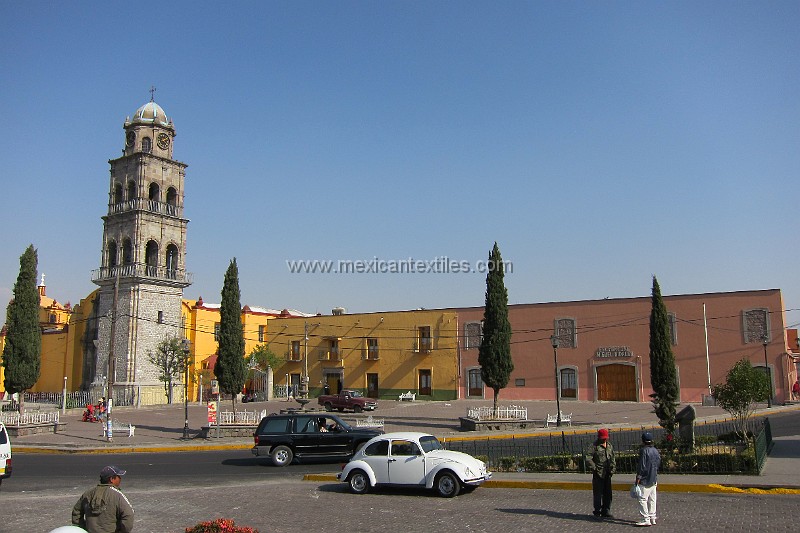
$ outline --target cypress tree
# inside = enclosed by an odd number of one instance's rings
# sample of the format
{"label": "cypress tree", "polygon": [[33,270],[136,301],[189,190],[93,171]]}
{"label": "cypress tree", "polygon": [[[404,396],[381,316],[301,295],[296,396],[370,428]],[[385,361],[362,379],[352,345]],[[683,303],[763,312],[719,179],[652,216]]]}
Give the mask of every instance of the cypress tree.
{"label": "cypress tree", "polygon": [[247,367],[245,361],[245,347],[241,314],[240,292],[236,259],[234,258],[227,269],[221,294],[222,298],[220,310],[220,329],[218,339],[219,350],[217,360],[214,367],[214,372],[219,382],[220,390],[225,393],[232,395],[233,410],[235,414],[236,395],[241,392],[247,377]]}
{"label": "cypress tree", "polygon": [[504,267],[499,248],[496,242],[489,256],[485,298],[483,333],[479,350],[479,356],[478,360],[481,367],[481,375],[483,382],[494,390],[494,402],[493,407],[496,415],[499,391],[507,385],[514,367],[511,355],[510,341],[511,337],[511,328],[508,318],[508,297],[506,288],[504,284]]}
{"label": "cypress tree", "polygon": [[678,404],[679,392],[675,359],[672,351],[668,312],[664,303],[657,279],[653,275],[652,296],[652,303],[650,319],[650,371],[651,385],[654,391],[651,395],[654,411],[659,419],[659,424],[671,435],[676,429],[676,413]]}
{"label": "cypress tree", "polygon": [[41,329],[39,323],[39,309],[40,297],[36,284],[38,257],[36,249],[31,244],[20,258],[20,271],[14,287],[14,299],[7,307],[7,332],[2,361],[4,368],[4,385],[7,393],[19,393],[19,412],[24,414],[24,392],[34,386],[40,376],[41,358]]}

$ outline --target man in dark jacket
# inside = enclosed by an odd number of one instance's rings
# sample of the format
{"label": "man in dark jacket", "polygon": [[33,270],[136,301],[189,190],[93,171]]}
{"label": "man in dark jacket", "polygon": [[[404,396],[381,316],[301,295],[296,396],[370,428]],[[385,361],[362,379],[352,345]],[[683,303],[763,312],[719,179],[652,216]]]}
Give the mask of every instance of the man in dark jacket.
{"label": "man in dark jacket", "polygon": [[592,475],[593,503],[593,515],[612,518],[611,510],[612,494],[612,476],[616,470],[616,463],[615,454],[612,444],[608,441],[609,435],[608,430],[604,428],[598,431],[597,439],[589,448],[586,455],[587,465]]}
{"label": "man in dark jacket", "polygon": [[128,500],[118,487],[121,482],[121,476],[127,472],[115,466],[106,466],[100,472],[100,483],[95,487],[86,491],[77,502],[72,511],[72,524],[84,528],[90,533],[129,533],[133,530],[134,511]]}
{"label": "man in dark jacket", "polygon": [[635,483],[641,486],[642,490],[642,494],[638,501],[641,518],[640,522],[636,523],[637,526],[650,526],[656,524],[657,482],[657,476],[661,461],[661,457],[659,452],[654,446],[652,433],[648,432],[642,433],[642,440],[643,444],[640,450]]}

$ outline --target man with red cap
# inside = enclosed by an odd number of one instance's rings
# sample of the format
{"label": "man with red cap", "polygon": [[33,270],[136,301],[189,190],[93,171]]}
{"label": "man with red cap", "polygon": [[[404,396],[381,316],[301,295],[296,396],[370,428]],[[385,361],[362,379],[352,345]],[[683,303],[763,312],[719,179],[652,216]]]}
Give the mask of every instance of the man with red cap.
{"label": "man with red cap", "polygon": [[594,516],[612,518],[611,510],[612,496],[612,483],[611,479],[616,470],[615,453],[612,444],[608,441],[609,433],[607,429],[603,428],[598,431],[597,438],[589,448],[586,455],[588,468],[592,473],[593,502]]}

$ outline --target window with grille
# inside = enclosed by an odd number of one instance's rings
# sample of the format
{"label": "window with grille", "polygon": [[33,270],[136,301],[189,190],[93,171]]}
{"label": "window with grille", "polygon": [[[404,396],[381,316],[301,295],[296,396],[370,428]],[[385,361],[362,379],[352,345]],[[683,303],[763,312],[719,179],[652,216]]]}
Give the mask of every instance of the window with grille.
{"label": "window with grille", "polygon": [[577,398],[577,371],[573,368],[564,368],[560,370],[560,394],[562,398],[570,398],[574,399]]}
{"label": "window with grille", "polygon": [[376,360],[379,358],[378,342],[378,338],[367,338],[367,359]]}
{"label": "window with grille", "polygon": [[745,343],[760,343],[765,340],[770,341],[768,317],[769,319],[769,314],[767,309],[759,308],[761,309],[752,309],[743,311],[743,330]]}
{"label": "window with grille", "polygon": [[472,322],[470,323],[466,323],[464,327],[464,347],[467,349],[479,348],[481,343],[482,335],[482,322]]}
{"label": "window with grille", "polygon": [[558,348],[574,348],[577,346],[576,329],[576,320],[573,318],[559,318],[555,320],[554,329],[554,334],[558,341]]}

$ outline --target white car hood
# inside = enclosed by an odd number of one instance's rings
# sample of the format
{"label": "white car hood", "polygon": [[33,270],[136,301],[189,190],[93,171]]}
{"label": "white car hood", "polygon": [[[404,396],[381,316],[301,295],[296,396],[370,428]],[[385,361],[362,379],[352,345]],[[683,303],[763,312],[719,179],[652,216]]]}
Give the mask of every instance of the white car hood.
{"label": "white car hood", "polygon": [[477,473],[484,472],[485,470],[485,464],[481,461],[468,454],[462,452],[446,450],[435,450],[426,454],[426,458],[436,464],[443,462],[453,461],[462,464]]}

